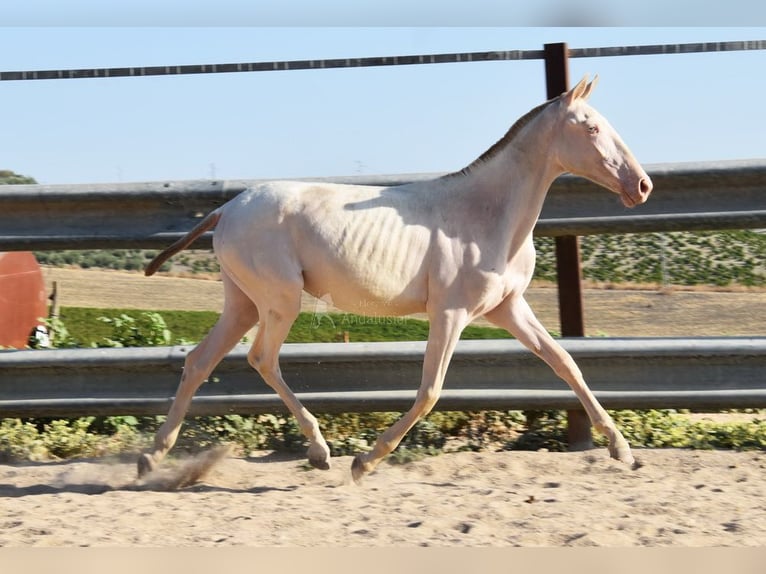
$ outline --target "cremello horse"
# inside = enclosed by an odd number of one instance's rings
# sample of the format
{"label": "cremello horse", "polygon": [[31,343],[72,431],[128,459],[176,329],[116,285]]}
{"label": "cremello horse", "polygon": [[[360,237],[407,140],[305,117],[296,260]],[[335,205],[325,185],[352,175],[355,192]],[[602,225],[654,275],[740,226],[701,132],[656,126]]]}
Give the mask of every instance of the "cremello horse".
{"label": "cremello horse", "polygon": [[154,468],[173,445],[194,393],[233,346],[259,321],[259,329],[248,355],[249,362],[284,401],[309,441],[308,460],[316,468],[330,468],[330,452],[315,419],[288,387],[279,370],[278,353],[300,309],[302,289],[319,298],[328,296],[342,310],[370,315],[401,315],[426,312],[430,325],[420,385],[413,407],[379,437],[371,451],[356,455],[351,468],[356,482],[395,449],[410,428],[436,404],[453,351],[463,328],[480,316],[506,329],[543,360],[573,389],[596,429],[608,436],[610,456],[630,465],[635,464],[629,445],[590,391],[574,361],[537,320],[523,296],[532,276],[536,258],[531,235],[551,182],[566,171],[583,176],[619,195],[627,208],[646,202],[653,186],[650,179],[610,124],[586,102],[595,84],[585,78],[572,89],[535,108],[518,120],[502,139],[464,170],[432,180],[392,187],[378,187],[298,182],[264,183],[246,191],[204,218],[196,228],[156,257],[145,269],[151,276],[167,258],[187,247],[205,231],[215,227],[214,248],[220,264],[225,296],[224,310],[214,328],[187,357],[180,384],[166,420],[157,433],[152,450],[141,455],[138,462],[139,476]]}

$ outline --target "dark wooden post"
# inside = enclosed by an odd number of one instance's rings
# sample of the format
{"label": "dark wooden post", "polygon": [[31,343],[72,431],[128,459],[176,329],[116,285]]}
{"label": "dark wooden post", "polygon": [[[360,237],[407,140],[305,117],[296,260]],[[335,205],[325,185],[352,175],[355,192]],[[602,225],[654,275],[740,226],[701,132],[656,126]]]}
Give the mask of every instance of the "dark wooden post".
{"label": "dark wooden post", "polygon": [[[581,337],[585,336],[583,312],[580,255],[579,238],[575,236],[561,236],[555,238],[555,245],[561,337]],[[568,49],[565,42],[544,45],[547,96],[549,99],[557,96],[566,91],[569,85],[568,70]],[[583,409],[568,410],[568,442],[570,450],[584,450],[593,447],[590,420]]]}

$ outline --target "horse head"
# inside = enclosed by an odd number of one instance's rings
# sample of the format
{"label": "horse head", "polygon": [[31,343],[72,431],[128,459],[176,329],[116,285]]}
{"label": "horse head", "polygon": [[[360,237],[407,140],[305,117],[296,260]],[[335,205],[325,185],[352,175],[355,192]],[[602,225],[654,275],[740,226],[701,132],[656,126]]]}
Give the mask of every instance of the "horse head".
{"label": "horse head", "polygon": [[574,87],[560,96],[558,102],[559,122],[558,126],[559,134],[553,152],[564,170],[592,181],[620,195],[623,204],[629,208],[644,203],[648,198],[653,186],[651,180],[616,131],[602,115],[586,102],[596,85],[598,76],[588,83],[586,76]]}

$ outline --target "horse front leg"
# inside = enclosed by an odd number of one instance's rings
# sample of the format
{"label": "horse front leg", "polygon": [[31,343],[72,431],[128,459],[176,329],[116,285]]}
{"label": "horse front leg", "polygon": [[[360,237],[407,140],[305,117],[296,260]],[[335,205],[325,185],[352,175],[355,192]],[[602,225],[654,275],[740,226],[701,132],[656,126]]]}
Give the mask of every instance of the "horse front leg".
{"label": "horse front leg", "polygon": [[396,422],[379,436],[374,446],[369,452],[358,454],[354,459],[352,465],[352,477],[357,484],[364,475],[372,471],[384,457],[391,453],[399,444],[405,435],[416,423],[430,412],[438,400],[449,363],[460,335],[467,323],[465,310],[451,310],[442,312],[436,317],[431,317],[428,340],[424,358],[421,383],[413,406]]}
{"label": "horse front leg", "polygon": [[489,321],[507,330],[523,344],[548,364],[572,389],[584,408],[594,427],[609,439],[609,452],[611,457],[631,466],[636,464],[629,445],[615,425],[612,419],[599,403],[588,387],[579,368],[569,353],[558,344],[537,319],[527,303],[522,297],[510,297],[485,316]]}

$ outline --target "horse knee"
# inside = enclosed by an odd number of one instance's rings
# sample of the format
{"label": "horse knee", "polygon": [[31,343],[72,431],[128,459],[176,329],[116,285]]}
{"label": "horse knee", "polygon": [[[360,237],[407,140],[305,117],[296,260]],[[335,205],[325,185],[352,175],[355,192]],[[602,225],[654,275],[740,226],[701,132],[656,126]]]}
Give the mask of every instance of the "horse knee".
{"label": "horse knee", "polygon": [[257,353],[252,350],[247,354],[247,360],[249,365],[260,374],[263,376],[267,370],[266,363],[264,362],[260,353]]}
{"label": "horse knee", "polygon": [[197,362],[193,360],[190,354],[184,363],[181,379],[181,385],[186,385],[193,383],[202,378],[203,374],[199,368]]}
{"label": "horse knee", "polygon": [[431,411],[435,406],[440,396],[440,390],[428,388],[424,390],[419,391],[412,409],[419,418],[424,416],[431,412]]}
{"label": "horse knee", "polygon": [[251,351],[247,355],[247,362],[254,370],[259,371],[260,363],[260,357]]}
{"label": "horse knee", "polygon": [[280,373],[278,365],[274,360],[265,360],[260,354],[251,352],[248,355],[247,359],[250,366],[257,371],[268,385],[274,387],[276,381],[280,380]]}
{"label": "horse knee", "polygon": [[209,374],[220,359],[217,353],[217,347],[210,339],[206,338],[190,351],[188,353],[185,358],[183,372],[183,378],[198,386]]}

